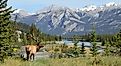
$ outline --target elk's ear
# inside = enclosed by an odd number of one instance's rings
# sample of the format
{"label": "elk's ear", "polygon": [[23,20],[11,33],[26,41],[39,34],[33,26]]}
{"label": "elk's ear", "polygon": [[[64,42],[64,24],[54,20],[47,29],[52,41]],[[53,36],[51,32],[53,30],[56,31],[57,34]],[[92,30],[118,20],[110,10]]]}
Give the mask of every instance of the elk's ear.
{"label": "elk's ear", "polygon": [[39,43],[35,44],[38,46],[39,46]]}
{"label": "elk's ear", "polygon": [[38,47],[40,48],[45,47],[41,45],[41,46]]}

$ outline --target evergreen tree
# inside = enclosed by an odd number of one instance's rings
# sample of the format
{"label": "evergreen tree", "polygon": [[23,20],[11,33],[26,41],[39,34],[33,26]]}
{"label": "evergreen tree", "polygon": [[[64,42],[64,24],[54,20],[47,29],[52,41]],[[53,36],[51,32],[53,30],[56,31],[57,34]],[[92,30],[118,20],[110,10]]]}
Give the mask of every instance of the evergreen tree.
{"label": "evergreen tree", "polygon": [[93,24],[93,29],[91,33],[91,38],[92,48],[91,47],[92,54],[93,58],[94,56],[93,65],[95,66],[96,66],[96,65],[99,60],[97,57],[97,42],[96,44],[97,37],[96,33],[95,24]]}
{"label": "evergreen tree", "polygon": [[110,46],[108,38],[105,42],[105,47],[106,45],[105,51],[105,55],[108,56],[110,55]]}
{"label": "evergreen tree", "polygon": [[82,43],[81,48],[81,54],[85,54],[85,48],[84,43]]}
{"label": "evergreen tree", "polygon": [[36,43],[38,40],[37,41],[39,33],[37,28],[36,28],[35,24],[32,24],[30,28],[31,41],[31,44]]}
{"label": "evergreen tree", "polygon": [[9,20],[11,16],[9,15],[13,12],[12,7],[7,7],[7,1],[9,0],[0,0],[0,61],[4,61],[4,57],[5,58],[11,53],[11,49],[13,42],[12,38],[13,39],[12,37],[13,35],[12,22]]}
{"label": "evergreen tree", "polygon": [[105,39],[104,41],[103,39],[101,46],[104,46],[106,43]]}
{"label": "evergreen tree", "polygon": [[22,33],[23,44],[26,45],[27,43],[27,38],[26,33]]}
{"label": "evergreen tree", "polygon": [[62,39],[61,35],[60,37],[59,35],[59,41],[63,40]]}
{"label": "evergreen tree", "polygon": [[93,57],[96,57],[97,53],[97,49],[96,44],[97,46],[96,41],[97,38],[96,33],[95,29],[96,31],[95,26],[96,25],[93,25],[93,29],[91,33],[91,37],[90,35],[91,39],[92,47],[91,49]]}
{"label": "evergreen tree", "polygon": [[119,33],[118,33],[114,36],[115,40],[114,45],[115,46],[117,47],[117,51],[119,49],[118,55],[119,53],[121,56],[121,29]]}
{"label": "evergreen tree", "polygon": [[75,41],[74,44],[73,50],[74,49],[73,53],[75,57],[78,57],[80,53],[80,48],[76,47],[79,45],[77,45],[78,41]]}
{"label": "evergreen tree", "polygon": [[37,42],[41,42],[42,40],[41,34],[42,36],[42,34],[39,29],[37,29],[37,33],[36,36],[37,36],[36,40]]}

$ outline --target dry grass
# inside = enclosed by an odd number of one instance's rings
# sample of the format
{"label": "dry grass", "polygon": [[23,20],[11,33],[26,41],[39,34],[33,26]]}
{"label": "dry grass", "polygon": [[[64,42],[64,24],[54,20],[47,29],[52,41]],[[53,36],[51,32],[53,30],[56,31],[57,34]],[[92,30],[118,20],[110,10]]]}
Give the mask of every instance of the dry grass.
{"label": "dry grass", "polygon": [[[84,57],[82,58],[69,58],[55,59],[40,59],[32,62],[30,61],[24,61],[20,59],[16,59],[10,58],[5,60],[5,63],[1,64],[0,65],[1,66],[94,66],[93,64],[92,64],[95,59],[94,58],[90,58]],[[96,58],[98,59],[97,65],[95,65],[96,66],[121,66],[121,62],[120,64],[121,60],[121,57],[115,57],[109,56],[111,57],[100,57]]]}

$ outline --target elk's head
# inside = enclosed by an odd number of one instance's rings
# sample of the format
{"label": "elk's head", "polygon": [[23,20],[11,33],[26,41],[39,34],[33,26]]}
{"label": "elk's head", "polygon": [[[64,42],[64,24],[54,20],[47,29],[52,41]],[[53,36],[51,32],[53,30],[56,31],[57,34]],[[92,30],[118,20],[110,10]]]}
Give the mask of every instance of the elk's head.
{"label": "elk's head", "polygon": [[36,48],[38,53],[39,49],[45,47],[42,45],[39,44],[41,43],[37,43],[36,47],[37,46],[38,47]]}

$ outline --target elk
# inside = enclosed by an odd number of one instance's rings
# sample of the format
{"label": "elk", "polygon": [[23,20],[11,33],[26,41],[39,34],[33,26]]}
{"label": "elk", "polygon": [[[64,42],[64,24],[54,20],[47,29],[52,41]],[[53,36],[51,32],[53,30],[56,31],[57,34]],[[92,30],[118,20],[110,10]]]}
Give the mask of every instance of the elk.
{"label": "elk", "polygon": [[[40,48],[44,47],[45,46],[39,45],[39,43],[36,45],[26,45],[25,48],[27,56],[27,62],[29,59],[32,60],[32,58],[34,61],[35,57],[36,52],[38,52]],[[33,56],[33,58],[31,57]]]}

